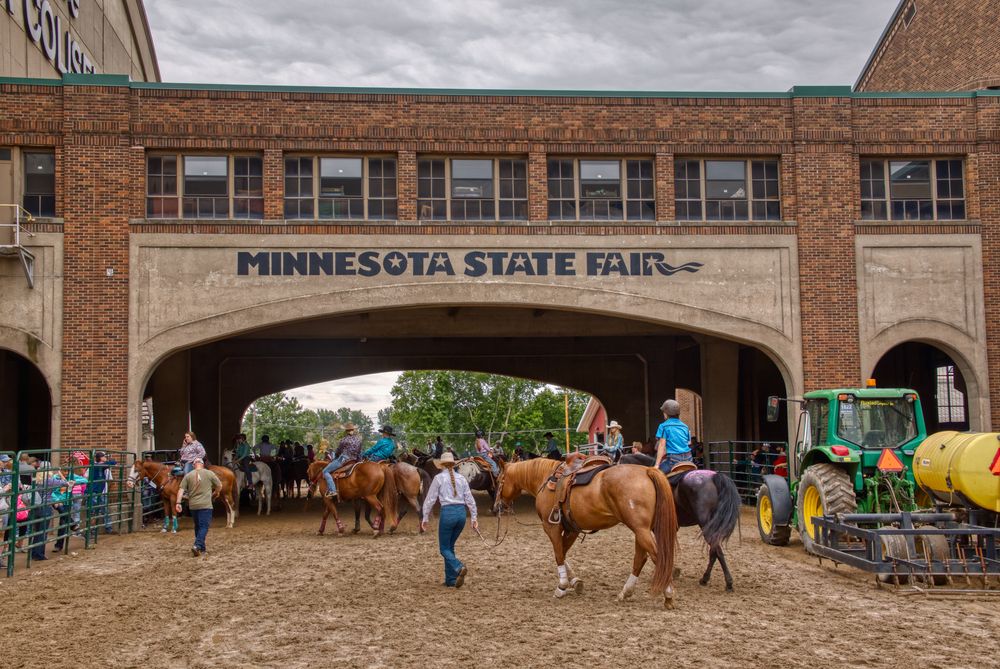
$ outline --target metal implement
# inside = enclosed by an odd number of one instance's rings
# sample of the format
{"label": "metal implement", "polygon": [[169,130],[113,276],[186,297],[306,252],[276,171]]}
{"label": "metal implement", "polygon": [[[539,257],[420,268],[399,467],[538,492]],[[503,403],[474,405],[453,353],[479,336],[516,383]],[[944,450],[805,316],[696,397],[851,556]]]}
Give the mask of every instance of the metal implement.
{"label": "metal implement", "polygon": [[937,586],[961,584],[977,588],[976,592],[1000,593],[1000,527],[987,527],[963,522],[961,513],[942,513],[903,512],[875,514],[839,514],[811,518],[818,531],[811,551],[818,556],[876,574],[880,583],[899,585],[922,583],[924,590]]}

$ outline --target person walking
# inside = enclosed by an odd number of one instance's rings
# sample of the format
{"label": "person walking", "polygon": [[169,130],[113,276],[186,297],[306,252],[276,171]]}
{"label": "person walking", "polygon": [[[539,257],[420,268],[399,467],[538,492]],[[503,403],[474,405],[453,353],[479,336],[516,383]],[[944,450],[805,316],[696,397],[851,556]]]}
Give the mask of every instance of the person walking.
{"label": "person walking", "polygon": [[200,458],[195,458],[192,463],[194,469],[184,476],[177,493],[176,500],[176,510],[179,514],[182,510],[182,500],[186,492],[188,497],[188,504],[195,527],[195,537],[191,552],[194,557],[207,553],[206,540],[212,515],[212,493],[222,487],[221,482],[214,472],[204,468],[204,460]]}
{"label": "person walking", "polygon": [[692,461],[690,442],[690,432],[688,426],[679,419],[681,408],[679,402],[673,399],[667,399],[661,407],[665,421],[659,425],[656,435],[657,441],[656,456],[654,466],[659,468],[665,473],[669,473],[673,466],[684,461]]}
{"label": "person walking", "polygon": [[466,509],[468,509],[473,529],[478,530],[477,506],[466,478],[455,471],[455,456],[450,452],[445,452],[440,459],[435,461],[435,465],[442,469],[433,479],[424,502],[422,512],[421,530],[426,531],[431,511],[435,503],[439,501],[441,505],[438,530],[439,550],[444,560],[445,586],[458,588],[462,587],[468,571],[466,567],[456,556],[454,550],[457,540],[464,528],[466,520]]}
{"label": "person walking", "polygon": [[183,467],[183,472],[185,475],[193,470],[193,461],[196,459],[202,459],[203,463],[206,456],[204,446],[197,439],[194,432],[189,431],[184,434],[183,442],[179,452],[179,458]]}
{"label": "person walking", "polygon": [[361,437],[357,433],[357,426],[350,421],[344,425],[345,436],[340,441],[333,457],[329,464],[324,468],[322,473],[327,485],[327,497],[336,498],[338,493],[332,476],[333,472],[349,460],[357,460],[361,458]]}

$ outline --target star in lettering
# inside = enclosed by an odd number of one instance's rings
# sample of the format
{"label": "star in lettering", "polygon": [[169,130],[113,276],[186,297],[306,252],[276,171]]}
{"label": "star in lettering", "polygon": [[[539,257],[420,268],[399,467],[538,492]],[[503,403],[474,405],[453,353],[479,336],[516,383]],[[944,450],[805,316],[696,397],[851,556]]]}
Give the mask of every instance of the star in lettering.
{"label": "star in lettering", "polygon": [[446,270],[448,266],[448,260],[447,256],[438,256],[434,258],[435,265],[435,269]]}
{"label": "star in lettering", "polygon": [[402,260],[401,256],[397,254],[391,254],[387,259],[388,264],[392,266],[394,270],[395,269],[399,268],[400,264],[401,264]]}
{"label": "star in lettering", "polygon": [[617,269],[621,265],[622,259],[616,256],[613,256],[607,260],[606,267],[608,269]]}
{"label": "star in lettering", "polygon": [[527,258],[522,255],[517,255],[513,260],[514,268],[520,270],[525,270],[525,265]]}
{"label": "star in lettering", "polygon": [[651,273],[658,261],[653,258],[645,257],[646,270]]}

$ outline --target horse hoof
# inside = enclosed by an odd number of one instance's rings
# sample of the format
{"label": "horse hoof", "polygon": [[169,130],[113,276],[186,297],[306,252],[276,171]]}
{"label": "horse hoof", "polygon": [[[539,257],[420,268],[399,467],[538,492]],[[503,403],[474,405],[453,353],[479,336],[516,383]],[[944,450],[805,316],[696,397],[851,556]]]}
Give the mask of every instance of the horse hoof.
{"label": "horse hoof", "polygon": [[176,529],[172,529],[174,530],[171,530],[172,535],[173,534],[177,534],[177,530]]}
{"label": "horse hoof", "polygon": [[699,583],[701,586],[706,586],[708,583],[708,579],[701,579],[700,578]]}
{"label": "horse hoof", "polygon": [[555,589],[554,596],[555,598],[560,599],[564,597],[568,594],[568,591],[558,587]]}
{"label": "horse hoof", "polygon": [[352,534],[357,534],[360,532],[360,528],[355,527],[352,531]]}
{"label": "horse hoof", "polygon": [[681,574],[681,570],[680,567],[675,567],[673,571],[673,578],[679,578]]}
{"label": "horse hoof", "polygon": [[664,609],[668,610],[672,610],[675,608],[674,603],[672,599],[665,599],[664,602]]}
{"label": "horse hoof", "polygon": [[578,578],[574,578],[571,582],[571,586],[575,594],[579,595],[583,593],[584,585],[583,581]]}
{"label": "horse hoof", "polygon": [[169,531],[165,528],[163,528],[162,530],[161,528],[161,533],[166,533]]}
{"label": "horse hoof", "polygon": [[734,590],[733,584],[731,583],[727,583],[725,588],[727,592],[733,592]]}

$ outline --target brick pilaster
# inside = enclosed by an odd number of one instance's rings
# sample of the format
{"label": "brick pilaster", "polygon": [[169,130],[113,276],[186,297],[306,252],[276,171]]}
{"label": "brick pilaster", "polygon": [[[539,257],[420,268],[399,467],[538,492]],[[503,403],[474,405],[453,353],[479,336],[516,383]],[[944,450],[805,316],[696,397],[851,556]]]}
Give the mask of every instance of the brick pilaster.
{"label": "brick pilaster", "polygon": [[265,149],[263,157],[264,189],[264,218],[268,220],[284,219],[284,169],[283,152],[279,149]]}
{"label": "brick pilaster", "polygon": [[415,222],[417,218],[417,191],[416,152],[412,150],[399,150],[397,160],[397,173],[398,221]]}
{"label": "brick pilaster", "polygon": [[654,174],[655,180],[655,203],[657,220],[667,221],[676,219],[675,202],[674,169],[674,157],[673,153],[658,152],[655,156]]}
{"label": "brick pilaster", "polygon": [[543,152],[528,152],[528,181],[529,221],[543,222],[548,220],[547,164],[547,154]]}

